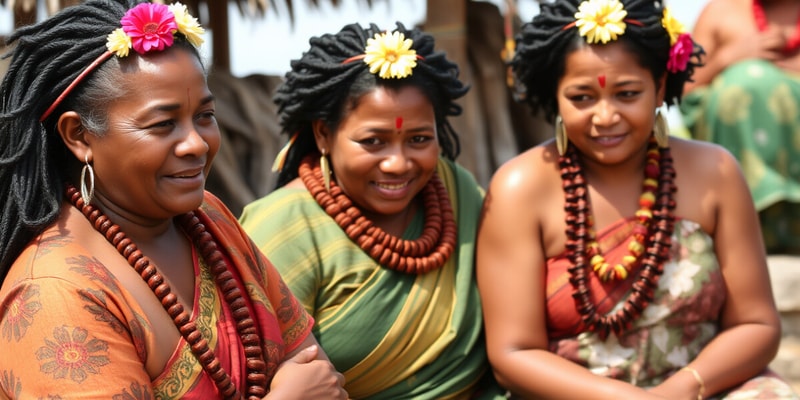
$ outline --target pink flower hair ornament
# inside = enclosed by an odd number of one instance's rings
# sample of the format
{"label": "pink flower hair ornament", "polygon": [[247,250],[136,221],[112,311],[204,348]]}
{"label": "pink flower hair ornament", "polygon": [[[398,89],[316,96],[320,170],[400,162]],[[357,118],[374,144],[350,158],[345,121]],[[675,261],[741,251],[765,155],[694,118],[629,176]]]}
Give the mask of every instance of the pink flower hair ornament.
{"label": "pink flower hair ornament", "polygon": [[58,106],[85,77],[113,55],[121,58],[128,56],[130,48],[140,54],[145,54],[152,51],[161,51],[173,45],[176,33],[182,34],[193,46],[198,47],[204,42],[202,37],[204,30],[195,18],[188,13],[186,6],[180,3],[174,3],[168,6],[162,4],[148,3],[141,3],[126,12],[120,21],[121,27],[116,29],[108,35],[106,45],[107,51],[104,52],[81,72],[60,94],[40,116],[40,121],[47,119]]}
{"label": "pink flower hair ornament", "polygon": [[686,70],[689,61],[694,50],[694,43],[691,37],[687,32],[679,35],[675,43],[671,47],[669,57],[667,64],[667,70],[672,73],[677,73]]}
{"label": "pink flower hair ornament", "polygon": [[203,41],[201,35],[205,32],[195,18],[188,13],[184,4],[176,3],[168,6],[155,3],[142,3],[129,10],[121,20],[121,27],[109,34],[107,40],[107,47],[110,52],[120,57],[127,57],[130,48],[140,54],[145,54],[151,51],[161,51],[173,45],[176,32],[184,35],[191,44],[198,47]]}
{"label": "pink flower hair ornament", "polygon": [[669,8],[664,7],[661,21],[662,25],[666,30],[670,40],[670,46],[669,58],[667,64],[667,70],[672,73],[677,73],[685,70],[694,50],[694,43],[690,35],[686,31],[684,25],[673,16]]}

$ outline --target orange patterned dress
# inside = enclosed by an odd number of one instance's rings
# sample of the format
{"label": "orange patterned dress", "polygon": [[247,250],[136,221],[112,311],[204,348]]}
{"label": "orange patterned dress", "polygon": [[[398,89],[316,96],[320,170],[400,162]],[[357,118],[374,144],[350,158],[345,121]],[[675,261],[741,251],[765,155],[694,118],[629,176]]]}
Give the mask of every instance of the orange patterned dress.
{"label": "orange patterned dress", "polygon": [[[163,372],[153,380],[146,371],[147,349],[155,348],[152,324],[125,285],[73,238],[63,234],[56,223],[32,241],[14,263],[0,290],[0,398],[159,399],[219,398],[214,382],[203,370],[184,340],[180,340]],[[197,214],[222,251],[243,293],[248,293],[247,303],[261,338],[270,380],[284,355],[293,350],[309,335],[314,321],[298,303],[269,261],[257,250],[224,205],[212,195],[207,194],[203,205]],[[240,390],[245,391],[245,355],[227,302],[223,299],[205,262],[195,250],[195,294],[192,315],[200,331]]]}

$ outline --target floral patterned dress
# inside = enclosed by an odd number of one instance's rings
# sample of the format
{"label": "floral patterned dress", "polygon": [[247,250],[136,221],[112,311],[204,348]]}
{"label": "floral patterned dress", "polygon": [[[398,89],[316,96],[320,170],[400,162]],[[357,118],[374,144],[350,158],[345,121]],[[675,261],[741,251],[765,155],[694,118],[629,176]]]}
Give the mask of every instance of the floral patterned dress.
{"label": "floral patterned dress", "polygon": [[[567,269],[572,265],[564,255],[548,260],[547,319],[551,351],[589,369],[596,374],[626,381],[641,387],[649,387],[657,385],[694,359],[719,330],[718,321],[725,298],[724,282],[714,250],[712,239],[694,221],[678,220],[673,234],[670,258],[658,283],[654,300],[624,335],[618,337],[612,333],[604,341],[597,335],[586,330],[571,298],[572,290]],[[727,399],[744,398],[797,398],[788,384],[770,372],[765,373],[720,396]],[[635,270],[626,281],[602,283],[593,273],[590,282],[591,297],[599,312],[606,313],[615,311],[624,305],[632,280],[637,275]],[[611,225],[597,237],[600,247],[609,262],[613,262],[626,254],[634,222],[631,218]]]}
{"label": "floral patterned dress", "polygon": [[[207,399],[219,397],[216,387],[193,354],[188,343],[181,338],[160,376],[151,379],[147,372],[148,350],[157,348],[157,322],[148,318],[138,299],[121,277],[115,274],[73,236],[63,234],[63,225],[54,224],[28,245],[12,266],[0,289],[0,399],[51,399],[70,398],[93,399]],[[285,355],[298,347],[311,332],[314,320],[297,301],[272,265],[254,246],[230,213],[218,199],[208,192],[203,207],[195,213],[216,240],[242,292],[261,341],[266,363],[267,378],[271,379]],[[194,322],[234,384],[244,391],[247,371],[245,354],[232,312],[202,257],[195,257],[195,295],[192,313]]]}

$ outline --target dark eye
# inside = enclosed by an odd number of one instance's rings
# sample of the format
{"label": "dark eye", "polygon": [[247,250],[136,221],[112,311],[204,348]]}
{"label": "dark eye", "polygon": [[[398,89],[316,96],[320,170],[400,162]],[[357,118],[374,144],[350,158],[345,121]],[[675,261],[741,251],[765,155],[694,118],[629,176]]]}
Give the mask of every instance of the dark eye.
{"label": "dark eye", "polygon": [[582,102],[590,100],[591,98],[589,95],[585,94],[578,94],[576,95],[568,96],[568,99],[573,102]]}
{"label": "dark eye", "polygon": [[148,128],[153,129],[168,128],[174,126],[174,120],[170,119],[166,120],[165,120],[157,122],[149,126]]}
{"label": "dark eye", "polygon": [[629,90],[631,91],[623,91],[619,93],[619,96],[625,98],[630,98],[635,97],[640,93],[639,91],[635,91]]}
{"label": "dark eye", "polygon": [[377,145],[381,144],[381,140],[375,137],[370,137],[372,138],[368,138],[359,140],[359,143],[363,145]]}
{"label": "dark eye", "polygon": [[411,142],[414,143],[424,143],[433,140],[433,136],[421,135],[416,135],[411,138]]}
{"label": "dark eye", "polygon": [[206,111],[199,114],[197,118],[198,120],[211,122],[216,121],[215,112],[214,110],[209,110],[211,111]]}

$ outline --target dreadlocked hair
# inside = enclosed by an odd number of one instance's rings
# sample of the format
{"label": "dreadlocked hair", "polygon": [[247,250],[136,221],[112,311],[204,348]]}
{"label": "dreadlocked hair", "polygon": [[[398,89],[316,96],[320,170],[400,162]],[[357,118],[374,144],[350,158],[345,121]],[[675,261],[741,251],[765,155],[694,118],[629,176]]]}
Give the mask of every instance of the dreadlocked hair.
{"label": "dreadlocked hair", "polygon": [[[510,64],[520,91],[517,97],[530,105],[533,112],[542,111],[547,119],[552,122],[557,114],[557,85],[565,70],[565,59],[571,52],[588,45],[575,26],[564,29],[576,20],[574,16],[583,0],[557,0],[552,3],[541,3],[539,14],[521,28],[521,32],[516,38],[516,53]],[[693,52],[685,70],[674,73],[667,71],[667,64],[671,47],[669,36],[662,24],[663,6],[654,0],[620,0],[627,15],[625,20],[635,20],[642,24],[627,23],[624,34],[620,35],[616,41],[623,43],[637,59],[640,65],[650,71],[657,84],[662,76],[666,73],[665,103],[669,106],[680,102],[685,82],[690,81],[695,67],[702,65],[703,48],[693,42]]]}
{"label": "dreadlocked hair", "polygon": [[322,120],[331,131],[335,132],[346,113],[354,107],[359,97],[377,87],[397,88],[411,86],[420,88],[433,105],[439,141],[444,156],[454,161],[459,153],[459,138],[446,117],[460,115],[462,108],[454,102],[470,89],[458,79],[458,66],[445,58],[445,53],[434,51],[434,40],[432,36],[418,29],[408,29],[397,21],[395,30],[413,41],[412,49],[424,59],[418,60],[412,75],[401,79],[383,79],[369,72],[369,66],[361,60],[343,62],[354,56],[364,54],[367,40],[384,31],[371,23],[368,29],[356,24],[346,25],[340,32],[310,38],[310,47],[300,58],[291,62],[291,69],[285,76],[285,81],[278,89],[274,99],[277,106],[283,132],[297,137],[286,156],[285,165],[279,173],[277,187],[281,187],[298,176],[298,168],[305,155],[317,151],[312,129],[312,121]]}
{"label": "dreadlocked hair", "polygon": [[[57,121],[63,112],[71,110],[79,114],[83,127],[94,135],[103,135],[107,129],[107,105],[124,94],[124,88],[120,88],[117,81],[121,64],[138,57],[135,53],[123,60],[111,57],[84,78],[80,83],[44,121],[39,121],[44,112],[76,77],[105,51],[107,35],[120,26],[120,21],[127,11],[143,0],[91,0],[66,8],[42,22],[20,28],[8,37],[11,52],[2,57],[12,59],[0,87],[0,187],[6,188],[0,194],[0,284],[4,280],[11,265],[28,243],[57,219],[64,196],[65,184],[79,163],[66,147],[56,128]],[[175,45],[191,49],[200,58],[198,51],[182,37],[176,37]]]}

